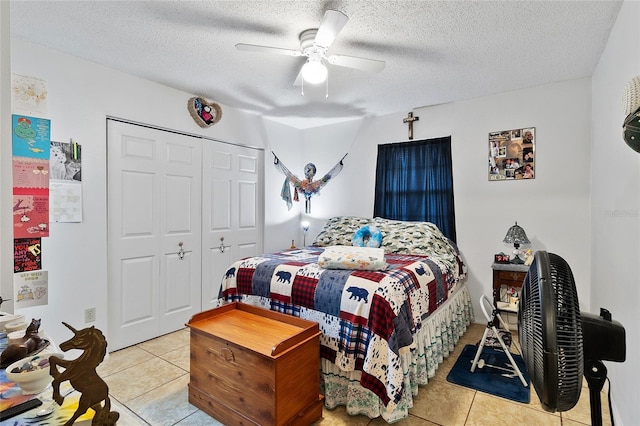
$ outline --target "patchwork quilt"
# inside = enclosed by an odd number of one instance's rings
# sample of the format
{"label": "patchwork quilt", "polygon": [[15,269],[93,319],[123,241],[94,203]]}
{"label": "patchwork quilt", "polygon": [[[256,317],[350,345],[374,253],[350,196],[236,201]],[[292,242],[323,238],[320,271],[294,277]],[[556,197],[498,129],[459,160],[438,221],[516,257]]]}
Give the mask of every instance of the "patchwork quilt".
{"label": "patchwork quilt", "polygon": [[264,255],[239,260],[229,267],[222,281],[221,298],[227,301],[242,301],[248,296],[262,299],[269,309],[319,322],[321,330],[321,356],[335,364],[344,371],[361,370],[361,385],[375,393],[385,405],[399,402],[403,392],[403,374],[400,358],[401,353],[414,347],[413,336],[427,318],[453,293],[464,274],[462,259],[457,255],[455,265],[424,255],[388,253],[383,256],[388,267],[383,270],[324,269],[318,266],[318,258],[324,251],[320,246]]}

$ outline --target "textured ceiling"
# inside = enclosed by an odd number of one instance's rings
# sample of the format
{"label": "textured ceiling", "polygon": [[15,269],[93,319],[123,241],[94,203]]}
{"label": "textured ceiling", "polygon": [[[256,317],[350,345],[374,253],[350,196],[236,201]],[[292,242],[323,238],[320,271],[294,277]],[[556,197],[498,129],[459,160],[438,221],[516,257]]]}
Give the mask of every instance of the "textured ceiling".
{"label": "textured ceiling", "polygon": [[[304,123],[306,119],[334,119],[378,115],[590,76],[595,68],[621,6],[620,1],[299,1],[11,1],[11,35],[227,105],[291,123]],[[386,61],[385,70],[375,74],[329,65],[329,96],[325,100],[325,87],[305,85],[305,96],[293,83],[304,59],[271,54],[239,51],[235,47],[236,42],[295,49],[299,48],[298,36],[304,29],[317,28],[327,8],[342,11],[350,18],[327,53],[364,57]]]}

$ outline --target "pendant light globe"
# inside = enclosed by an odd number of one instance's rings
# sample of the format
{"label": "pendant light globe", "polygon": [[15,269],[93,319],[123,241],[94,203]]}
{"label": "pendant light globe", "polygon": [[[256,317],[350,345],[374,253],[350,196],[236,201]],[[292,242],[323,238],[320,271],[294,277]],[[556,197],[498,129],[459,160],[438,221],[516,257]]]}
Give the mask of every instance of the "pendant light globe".
{"label": "pendant light globe", "polygon": [[316,58],[310,57],[307,61],[303,66],[302,71],[302,75],[305,81],[310,84],[319,84],[325,81],[328,75],[328,71],[326,67],[322,62],[321,58]]}

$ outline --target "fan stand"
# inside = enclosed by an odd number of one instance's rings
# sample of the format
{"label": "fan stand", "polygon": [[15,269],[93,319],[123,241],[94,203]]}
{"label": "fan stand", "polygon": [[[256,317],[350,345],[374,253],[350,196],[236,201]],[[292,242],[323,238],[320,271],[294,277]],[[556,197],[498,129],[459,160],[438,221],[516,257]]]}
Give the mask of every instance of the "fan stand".
{"label": "fan stand", "polygon": [[602,426],[601,392],[607,377],[607,369],[601,360],[585,360],[584,369],[584,376],[588,384],[589,389],[591,412],[591,426]]}
{"label": "fan stand", "polygon": [[[507,330],[509,329],[499,313],[498,309],[493,306],[493,302],[486,296],[482,295],[480,299],[480,304],[483,312],[488,322],[471,367],[470,372],[474,372],[480,358],[489,330],[492,330],[502,347],[512,366],[514,371],[518,376],[524,387],[528,387],[527,383],[514,360],[508,348],[503,340],[494,324],[494,320],[497,318],[501,326],[502,327]],[[518,351],[521,355],[522,351],[518,343],[514,341]],[[491,307],[491,314],[488,313],[485,306]]]}

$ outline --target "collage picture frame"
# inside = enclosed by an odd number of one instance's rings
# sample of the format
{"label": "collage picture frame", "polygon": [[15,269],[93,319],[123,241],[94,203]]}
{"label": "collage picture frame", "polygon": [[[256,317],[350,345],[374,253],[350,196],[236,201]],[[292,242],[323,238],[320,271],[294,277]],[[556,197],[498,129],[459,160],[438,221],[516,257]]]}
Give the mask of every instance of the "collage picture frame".
{"label": "collage picture frame", "polygon": [[535,127],[526,127],[523,128],[499,131],[489,133],[488,137],[489,155],[489,164],[488,177],[489,181],[518,180],[535,178]]}

